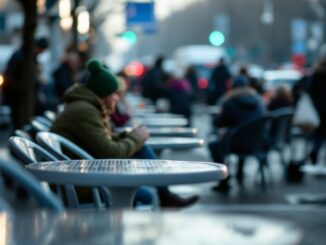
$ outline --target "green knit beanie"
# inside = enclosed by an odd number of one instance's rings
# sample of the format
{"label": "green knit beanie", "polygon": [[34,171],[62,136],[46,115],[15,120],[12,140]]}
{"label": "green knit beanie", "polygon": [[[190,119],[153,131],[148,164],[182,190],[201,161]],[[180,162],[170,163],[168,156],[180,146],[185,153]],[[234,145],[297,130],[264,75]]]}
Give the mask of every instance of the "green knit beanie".
{"label": "green knit beanie", "polygon": [[93,59],[87,62],[87,68],[89,72],[89,74],[86,81],[85,86],[92,91],[101,98],[103,98],[110,95],[118,90],[119,84],[117,78],[106,68],[101,64],[101,62],[95,59]]}

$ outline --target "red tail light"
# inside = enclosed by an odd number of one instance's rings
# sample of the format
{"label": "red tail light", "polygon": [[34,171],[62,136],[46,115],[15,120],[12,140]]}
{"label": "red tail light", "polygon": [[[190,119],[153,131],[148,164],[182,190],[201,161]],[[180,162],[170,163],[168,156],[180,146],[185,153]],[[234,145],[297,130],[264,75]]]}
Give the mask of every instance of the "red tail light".
{"label": "red tail light", "polygon": [[198,81],[198,86],[199,88],[204,90],[205,89],[208,87],[208,80],[204,78],[199,78]]}

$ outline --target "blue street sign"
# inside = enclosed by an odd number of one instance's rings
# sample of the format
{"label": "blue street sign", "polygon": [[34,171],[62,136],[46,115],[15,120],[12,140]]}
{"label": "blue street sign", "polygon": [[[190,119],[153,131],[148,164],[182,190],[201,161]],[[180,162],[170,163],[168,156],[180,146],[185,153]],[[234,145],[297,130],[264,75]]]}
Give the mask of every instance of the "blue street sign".
{"label": "blue street sign", "polygon": [[126,19],[127,29],[128,29],[136,27],[136,28],[140,28],[145,31],[149,30],[152,32],[156,30],[156,22],[154,10],[154,2],[127,2],[126,7]]}

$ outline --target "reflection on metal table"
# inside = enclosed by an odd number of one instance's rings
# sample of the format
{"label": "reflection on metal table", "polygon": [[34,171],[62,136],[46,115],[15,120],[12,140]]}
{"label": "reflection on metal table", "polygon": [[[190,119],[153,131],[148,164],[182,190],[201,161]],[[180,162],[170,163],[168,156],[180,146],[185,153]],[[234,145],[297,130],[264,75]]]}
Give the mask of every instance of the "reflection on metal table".
{"label": "reflection on metal table", "polygon": [[50,162],[44,162],[25,166],[40,180],[56,184],[68,184],[84,186],[107,186],[111,192],[113,205],[117,207],[131,207],[134,195],[137,188],[143,185],[158,186],[162,186],[182,184],[192,184],[204,182],[213,182],[226,178],[227,174],[227,169],[225,165],[213,163],[186,161],[156,160],[122,159],[108,159],[104,160],[81,160]]}
{"label": "reflection on metal table", "polygon": [[149,127],[180,127],[185,126],[188,124],[188,120],[185,118],[137,118],[139,119],[134,119],[131,121],[131,125],[143,125]]}
{"label": "reflection on metal table", "polygon": [[146,142],[146,144],[150,145],[154,150],[173,149],[174,150],[183,150],[195,148],[200,147],[204,145],[204,140],[199,138],[178,137],[150,137]]}
{"label": "reflection on metal table", "polygon": [[37,245],[45,245],[63,244],[67,245],[112,244],[119,245],[142,244],[154,245],[169,244],[181,244],[194,245],[203,244],[207,245],[246,244],[254,245],[263,244],[279,244],[288,245],[299,244],[302,239],[302,232],[298,227],[286,221],[275,219],[269,219],[257,216],[233,214],[215,214],[209,213],[191,214],[176,212],[138,212],[122,210],[116,210],[105,212],[77,212],[69,211],[60,214],[43,211],[23,212],[17,213],[16,218],[12,219],[5,213],[0,213],[0,223],[4,225],[0,231],[0,243],[20,245],[30,244]]}

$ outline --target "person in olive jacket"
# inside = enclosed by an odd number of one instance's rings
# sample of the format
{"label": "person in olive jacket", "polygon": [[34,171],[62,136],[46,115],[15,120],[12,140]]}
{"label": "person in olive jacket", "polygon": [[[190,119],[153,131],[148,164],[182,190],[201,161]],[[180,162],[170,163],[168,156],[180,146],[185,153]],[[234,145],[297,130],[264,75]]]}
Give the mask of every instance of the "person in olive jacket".
{"label": "person in olive jacket", "polygon": [[[151,148],[144,143],[150,135],[145,127],[136,127],[130,132],[125,132],[119,133],[112,131],[110,124],[110,116],[114,111],[119,98],[117,94],[119,83],[116,77],[97,60],[93,59],[87,63],[88,74],[84,84],[76,84],[69,88],[64,95],[65,106],[63,111],[58,115],[51,128],[51,131],[61,135],[75,143],[96,158],[131,158],[154,159],[156,156]],[[157,188],[160,201],[162,207],[184,207],[190,205],[198,200],[198,196],[192,196],[188,198],[183,198],[170,192],[166,186]]]}

